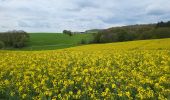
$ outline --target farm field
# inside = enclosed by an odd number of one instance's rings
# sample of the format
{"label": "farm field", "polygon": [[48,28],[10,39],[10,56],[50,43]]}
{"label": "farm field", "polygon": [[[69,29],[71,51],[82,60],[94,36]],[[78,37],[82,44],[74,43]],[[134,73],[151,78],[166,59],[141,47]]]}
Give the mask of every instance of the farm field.
{"label": "farm field", "polygon": [[[132,99],[169,100],[170,98],[170,38],[165,39],[149,40],[126,42],[113,43],[105,44],[95,44],[83,46],[74,47],[66,49],[57,50],[37,51],[10,51],[0,50],[0,99],[19,100],[19,99],[28,100],[34,99],[35,100],[52,100],[61,99],[65,100],[70,99],[82,99],[86,100],[105,99],[121,100]],[[38,46],[40,44],[37,42]]]}
{"label": "farm field", "polygon": [[60,33],[29,33],[30,37],[30,39],[28,43],[27,42],[27,47],[21,48],[23,49],[19,48],[21,49],[16,49],[12,48],[12,50],[51,50],[60,49],[67,48],[75,46],[80,45],[82,39],[83,39],[87,42],[88,42],[93,38],[92,35],[93,34],[76,34],[70,37],[70,36]]}

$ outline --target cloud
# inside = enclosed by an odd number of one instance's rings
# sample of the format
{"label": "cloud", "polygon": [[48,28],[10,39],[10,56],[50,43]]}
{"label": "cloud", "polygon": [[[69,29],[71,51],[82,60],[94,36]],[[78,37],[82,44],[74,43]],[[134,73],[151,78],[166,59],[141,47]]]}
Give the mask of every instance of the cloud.
{"label": "cloud", "polygon": [[50,28],[50,24],[48,22],[40,21],[35,21],[31,20],[29,21],[19,21],[18,24],[19,27],[23,27],[36,28]]}
{"label": "cloud", "polygon": [[0,0],[0,31],[3,31],[17,29],[22,29],[29,32],[40,32],[44,31],[49,32],[60,32],[65,29],[68,29],[74,31],[83,31],[88,29],[99,28],[106,28],[116,26],[134,24],[147,23],[151,23],[163,20],[164,21],[170,20],[170,0],[142,0],[144,1],[138,0],[49,0]]}

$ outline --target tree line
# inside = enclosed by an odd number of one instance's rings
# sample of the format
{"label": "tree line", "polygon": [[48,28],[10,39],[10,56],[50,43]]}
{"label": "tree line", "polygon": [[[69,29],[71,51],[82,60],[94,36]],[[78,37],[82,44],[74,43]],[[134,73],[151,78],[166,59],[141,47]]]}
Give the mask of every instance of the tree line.
{"label": "tree line", "polygon": [[88,32],[73,32],[69,30],[63,30],[63,34],[70,36],[72,36],[76,34],[83,34]]}
{"label": "tree line", "polygon": [[170,21],[166,22],[160,21],[162,22],[158,22],[156,26],[157,28],[160,27],[170,27]]}
{"label": "tree line", "polygon": [[29,34],[24,31],[20,30],[14,30],[12,31],[4,32],[0,33],[0,50],[1,48],[10,47],[17,48],[21,48],[25,46],[26,46],[27,41],[29,41]]}
{"label": "tree line", "polygon": [[99,33],[94,34],[94,38],[92,42],[93,43],[102,43],[117,42],[128,41],[137,40],[154,39],[166,38],[170,38],[170,21],[168,22],[160,22],[156,24],[137,25],[126,26],[120,27],[116,27],[103,30],[98,32]]}
{"label": "tree line", "polygon": [[65,34],[71,36],[74,34],[69,30],[63,30],[63,34]]}

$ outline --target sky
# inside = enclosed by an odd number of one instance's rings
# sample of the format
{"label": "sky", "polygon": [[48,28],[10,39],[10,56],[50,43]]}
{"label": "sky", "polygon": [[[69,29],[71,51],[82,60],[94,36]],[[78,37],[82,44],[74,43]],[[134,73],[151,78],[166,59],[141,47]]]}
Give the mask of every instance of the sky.
{"label": "sky", "polygon": [[24,30],[28,32],[61,32],[66,29],[66,30],[77,31],[83,31],[91,29],[103,29],[116,26],[122,26],[126,25],[137,24],[154,23],[160,21],[166,21],[170,20],[170,0],[0,0],[0,31],[17,30]]}

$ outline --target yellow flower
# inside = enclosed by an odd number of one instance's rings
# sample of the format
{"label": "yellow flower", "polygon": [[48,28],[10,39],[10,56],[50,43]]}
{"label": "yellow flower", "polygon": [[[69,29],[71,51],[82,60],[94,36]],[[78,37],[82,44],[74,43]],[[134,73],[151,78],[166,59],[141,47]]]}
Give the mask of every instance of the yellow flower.
{"label": "yellow flower", "polygon": [[[170,44],[168,41],[163,45],[159,45],[159,43],[148,45],[147,48],[140,47],[149,42],[144,41],[139,43],[133,42],[127,43],[109,44],[93,45],[81,46],[79,47],[60,50],[44,51],[0,51],[0,91],[2,96],[6,95],[13,99],[17,98],[27,100],[31,98],[35,100],[48,99],[50,98],[54,100],[59,99],[65,100],[74,99],[80,99],[84,98],[96,100],[104,99],[107,100],[114,99],[114,97],[121,97],[124,99],[134,99],[130,96],[133,94],[136,99],[148,99],[157,98],[161,100],[168,100],[170,89],[166,86],[170,83],[168,79],[169,77],[170,66],[169,65],[170,59],[169,50],[151,50],[148,48],[157,48],[166,47],[170,48]],[[134,49],[138,48],[138,50]]]}
{"label": "yellow flower", "polygon": [[23,100],[27,95],[28,94],[23,94],[22,96]]}
{"label": "yellow flower", "polygon": [[90,92],[91,91],[94,90],[90,87],[88,88]]}
{"label": "yellow flower", "polygon": [[119,92],[118,95],[119,97],[123,96],[122,92]]}
{"label": "yellow flower", "polygon": [[73,95],[73,92],[71,91],[68,92],[70,93],[68,94]]}
{"label": "yellow flower", "polygon": [[116,86],[115,84],[112,84],[112,87],[113,89],[117,87]]}
{"label": "yellow flower", "polygon": [[81,95],[81,90],[78,90],[77,94],[80,95]]}
{"label": "yellow flower", "polygon": [[11,92],[10,95],[10,96],[14,96],[15,94],[15,92]]}
{"label": "yellow flower", "polygon": [[130,99],[130,92],[129,91],[125,93],[127,97],[128,96]]}
{"label": "yellow flower", "polygon": [[111,90],[108,88],[107,87],[105,91],[108,92]]}

